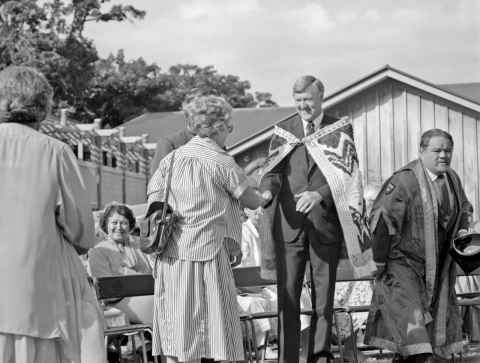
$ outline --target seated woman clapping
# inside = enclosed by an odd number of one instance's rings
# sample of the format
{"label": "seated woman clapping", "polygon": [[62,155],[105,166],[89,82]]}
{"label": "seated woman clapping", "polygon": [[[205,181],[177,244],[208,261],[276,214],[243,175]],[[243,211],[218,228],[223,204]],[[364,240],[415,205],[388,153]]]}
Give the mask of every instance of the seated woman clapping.
{"label": "seated woman clapping", "polygon": [[[152,272],[148,257],[139,249],[130,233],[135,226],[135,218],[132,211],[125,205],[116,203],[112,203],[106,207],[103,215],[100,219],[100,227],[107,234],[106,238],[89,251],[88,256],[90,273],[95,277],[113,276],[146,273]],[[153,296],[137,296],[123,299],[113,306],[123,311],[131,322],[140,323],[152,324],[153,318]]]}

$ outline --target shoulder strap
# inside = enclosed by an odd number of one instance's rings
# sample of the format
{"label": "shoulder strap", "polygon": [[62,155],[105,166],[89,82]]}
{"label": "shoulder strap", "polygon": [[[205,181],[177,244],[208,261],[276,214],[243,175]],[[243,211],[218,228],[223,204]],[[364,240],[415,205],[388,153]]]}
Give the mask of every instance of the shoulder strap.
{"label": "shoulder strap", "polygon": [[173,169],[174,160],[175,156],[175,151],[173,151],[169,167],[166,184],[165,185],[164,198],[162,210],[162,220],[164,220],[166,215],[168,203],[168,199],[170,191],[171,181]]}

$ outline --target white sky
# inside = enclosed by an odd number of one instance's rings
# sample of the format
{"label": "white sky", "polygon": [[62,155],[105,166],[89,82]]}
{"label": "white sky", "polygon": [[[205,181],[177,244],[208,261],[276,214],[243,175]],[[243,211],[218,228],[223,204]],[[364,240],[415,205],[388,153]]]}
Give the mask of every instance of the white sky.
{"label": "white sky", "polygon": [[85,35],[93,39],[102,57],[123,48],[127,59],[142,57],[166,70],[172,65],[180,63],[196,64],[200,66],[214,65],[219,72],[237,75],[243,80],[250,80],[253,91],[267,91],[273,93],[273,99],[283,106],[291,105],[291,84],[301,74],[312,74],[324,81],[327,95],[387,64],[433,83],[480,82],[480,0],[240,0],[121,0],[125,5],[129,3],[147,12],[145,19],[132,22],[96,24],[88,24]]}

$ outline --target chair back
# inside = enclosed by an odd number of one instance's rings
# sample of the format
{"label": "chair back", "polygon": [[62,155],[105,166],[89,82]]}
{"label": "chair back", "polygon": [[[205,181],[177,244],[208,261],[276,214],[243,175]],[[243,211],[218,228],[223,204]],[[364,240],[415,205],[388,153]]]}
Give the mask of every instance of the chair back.
{"label": "chair back", "polygon": [[94,278],[94,282],[97,294],[97,298],[101,300],[106,299],[111,299],[127,297],[150,295],[154,295],[154,280],[152,274],[136,274],[132,275],[113,276],[103,277]]}

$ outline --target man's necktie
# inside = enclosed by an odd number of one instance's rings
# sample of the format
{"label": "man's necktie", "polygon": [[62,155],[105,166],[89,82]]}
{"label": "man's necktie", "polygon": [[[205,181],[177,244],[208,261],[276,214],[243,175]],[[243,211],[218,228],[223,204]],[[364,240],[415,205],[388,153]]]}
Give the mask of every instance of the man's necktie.
{"label": "man's necktie", "polygon": [[315,127],[313,123],[314,122],[309,122],[307,123],[306,132],[306,136],[308,136],[314,133],[315,129]]}
{"label": "man's necktie", "polygon": [[451,210],[450,205],[450,200],[448,190],[447,181],[445,175],[441,173],[433,183],[435,188],[436,194],[438,200],[439,210],[440,208],[439,214],[445,216],[445,218],[449,218]]}

